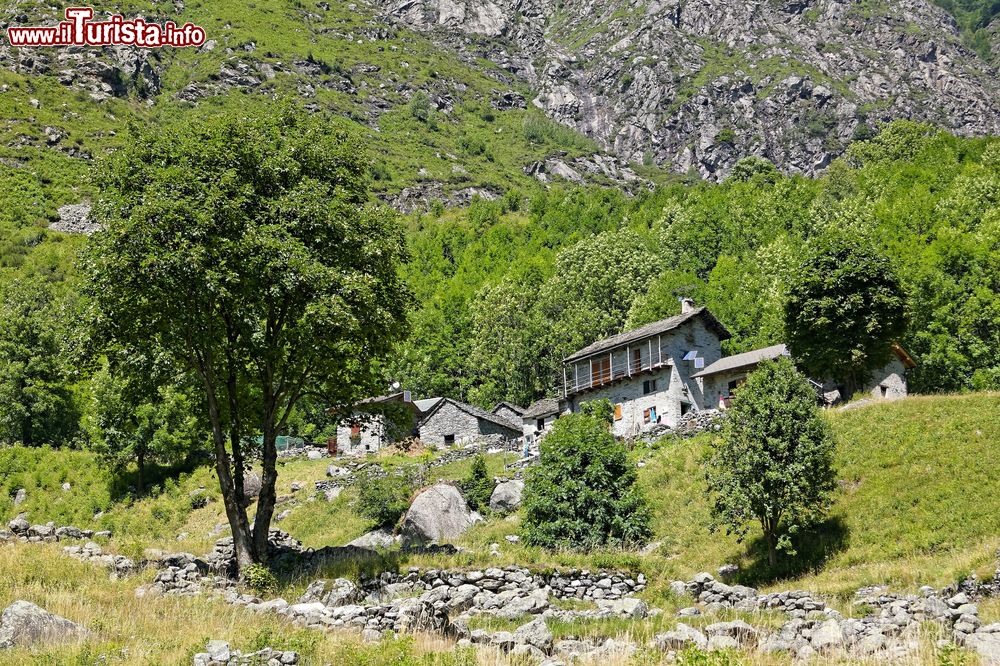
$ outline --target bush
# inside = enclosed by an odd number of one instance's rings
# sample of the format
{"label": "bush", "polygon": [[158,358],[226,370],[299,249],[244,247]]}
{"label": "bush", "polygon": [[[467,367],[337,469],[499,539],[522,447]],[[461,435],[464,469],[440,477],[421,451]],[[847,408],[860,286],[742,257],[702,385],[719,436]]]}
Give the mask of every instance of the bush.
{"label": "bush", "polygon": [[461,490],[467,502],[472,509],[481,512],[488,508],[490,498],[495,487],[494,479],[488,473],[485,456],[480,453],[475,456],[468,476],[461,484]]}
{"label": "bush", "polygon": [[629,460],[624,445],[612,436],[603,420],[584,414],[572,414],[557,419],[550,434],[542,441],[540,462],[527,473],[523,505],[525,513],[523,532],[527,543],[550,548],[565,548],[586,550],[605,545],[630,546],[644,543],[651,535],[649,507],[636,484],[637,473],[635,465]]}
{"label": "bush", "polygon": [[418,485],[416,469],[409,467],[400,467],[381,477],[371,470],[366,470],[360,474],[356,486],[358,490],[357,511],[362,517],[372,522],[375,528],[387,528],[395,526],[409,506],[410,500]]}
{"label": "bush", "polygon": [[273,573],[264,564],[254,563],[242,570],[243,581],[250,589],[259,594],[265,594],[276,589],[278,585],[277,579]]}

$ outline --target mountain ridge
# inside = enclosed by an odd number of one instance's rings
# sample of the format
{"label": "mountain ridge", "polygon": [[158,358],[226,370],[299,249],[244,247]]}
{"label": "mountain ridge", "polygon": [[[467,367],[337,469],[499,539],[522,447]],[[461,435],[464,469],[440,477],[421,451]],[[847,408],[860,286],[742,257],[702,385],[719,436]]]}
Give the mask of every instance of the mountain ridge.
{"label": "mountain ridge", "polygon": [[921,0],[889,4],[875,1],[803,0],[738,3],[717,0],[645,2],[633,1],[557,3],[546,0],[409,0],[383,3],[385,13],[407,27],[434,35],[435,42],[469,58],[487,58],[539,92],[531,102],[562,123],[576,128],[625,160],[652,162],[678,174],[694,170],[702,177],[719,181],[743,155],[756,155],[770,159],[786,172],[813,175],[827,165],[853,140],[869,136],[882,123],[901,118],[930,122],[961,135],[996,134],[1000,128],[1000,103],[994,68],[962,43],[955,19],[943,9]]}

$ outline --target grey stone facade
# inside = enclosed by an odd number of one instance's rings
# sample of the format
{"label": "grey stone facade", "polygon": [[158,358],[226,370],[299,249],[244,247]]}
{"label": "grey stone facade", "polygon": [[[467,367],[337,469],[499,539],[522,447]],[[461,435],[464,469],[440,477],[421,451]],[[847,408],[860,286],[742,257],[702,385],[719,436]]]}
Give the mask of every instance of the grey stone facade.
{"label": "grey stone facade", "polygon": [[[722,357],[720,333],[699,317],[691,317],[671,331],[627,343],[592,356],[577,359],[567,365],[567,386],[579,389],[567,391],[564,412],[576,412],[582,402],[607,398],[615,405],[614,434],[621,437],[633,437],[659,423],[675,428],[682,416],[690,412],[717,407],[705,400],[702,382],[691,377],[700,367],[707,366]],[[595,359],[607,364],[608,373],[612,379],[593,387],[586,387],[587,379],[595,376]],[[692,352],[697,352],[698,363],[693,359],[684,360]]]}
{"label": "grey stone facade", "polygon": [[518,439],[521,435],[520,429],[513,423],[509,423],[499,417],[469,405],[449,399],[444,399],[424,417],[418,426],[418,433],[421,443],[442,446],[467,443],[484,435],[500,435],[509,439]]}

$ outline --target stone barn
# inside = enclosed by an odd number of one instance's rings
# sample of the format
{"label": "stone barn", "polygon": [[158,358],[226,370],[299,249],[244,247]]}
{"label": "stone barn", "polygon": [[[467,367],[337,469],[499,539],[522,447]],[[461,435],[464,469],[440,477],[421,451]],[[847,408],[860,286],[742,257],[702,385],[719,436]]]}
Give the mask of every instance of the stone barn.
{"label": "stone barn", "polygon": [[484,435],[499,435],[507,439],[516,440],[522,435],[519,425],[474,406],[448,398],[443,398],[421,420],[417,427],[420,443],[447,446],[470,442]]}

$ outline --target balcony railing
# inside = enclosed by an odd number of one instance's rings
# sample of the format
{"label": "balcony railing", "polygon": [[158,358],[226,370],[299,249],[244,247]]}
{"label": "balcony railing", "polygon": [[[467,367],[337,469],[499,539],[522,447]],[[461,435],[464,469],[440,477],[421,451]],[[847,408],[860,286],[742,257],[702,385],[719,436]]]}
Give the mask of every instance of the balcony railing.
{"label": "balcony railing", "polygon": [[582,391],[594,389],[646,372],[657,370],[672,365],[672,362],[668,359],[658,362],[647,359],[633,359],[629,364],[615,364],[611,366],[603,365],[599,368],[595,366],[592,372],[584,363],[581,368],[578,377],[573,376],[575,366],[567,367],[566,388],[566,394],[574,394]]}

